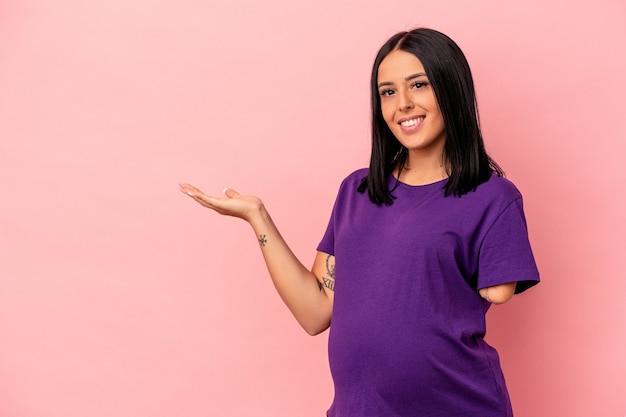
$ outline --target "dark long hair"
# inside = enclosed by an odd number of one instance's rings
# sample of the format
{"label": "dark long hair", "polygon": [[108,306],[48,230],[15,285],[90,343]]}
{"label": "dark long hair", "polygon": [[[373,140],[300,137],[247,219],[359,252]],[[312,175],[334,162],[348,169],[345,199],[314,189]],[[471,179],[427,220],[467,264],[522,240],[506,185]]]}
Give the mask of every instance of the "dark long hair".
{"label": "dark long hair", "polygon": [[468,62],[458,45],[446,35],[431,29],[419,28],[408,32],[400,32],[389,39],[379,50],[373,65],[371,80],[372,144],[369,174],[358,187],[358,191],[363,193],[367,190],[370,200],[377,205],[392,205],[394,197],[388,185],[388,179],[396,166],[404,167],[408,153],[392,133],[382,116],[380,98],[378,90],[378,69],[383,59],[392,51],[399,50],[411,53],[420,60],[432,87],[443,118],[446,138],[444,148],[444,160],[448,168],[448,181],[445,187],[445,196],[454,195],[459,197],[476,189],[478,185],[487,181],[493,172],[503,177],[504,172],[486,152],[480,128],[473,81]]}

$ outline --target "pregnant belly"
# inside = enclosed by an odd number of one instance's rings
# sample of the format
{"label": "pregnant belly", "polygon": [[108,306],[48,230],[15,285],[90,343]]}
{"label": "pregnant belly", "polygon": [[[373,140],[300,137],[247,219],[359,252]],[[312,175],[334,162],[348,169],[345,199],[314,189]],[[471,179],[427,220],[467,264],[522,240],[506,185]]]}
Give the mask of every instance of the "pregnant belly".
{"label": "pregnant belly", "polygon": [[435,329],[420,328],[410,331],[389,326],[355,326],[353,322],[344,326],[334,323],[329,338],[329,359],[335,387],[336,401],[362,399],[362,401],[378,401],[395,408],[431,408],[441,411],[450,407],[459,407],[466,410],[473,407],[497,410],[505,406],[508,400],[500,370],[496,352],[480,339],[469,342]]}

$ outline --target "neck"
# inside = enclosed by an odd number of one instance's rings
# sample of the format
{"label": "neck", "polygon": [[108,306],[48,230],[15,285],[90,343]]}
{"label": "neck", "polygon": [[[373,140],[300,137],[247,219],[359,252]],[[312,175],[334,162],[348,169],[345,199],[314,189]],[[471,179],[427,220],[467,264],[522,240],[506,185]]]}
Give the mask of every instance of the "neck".
{"label": "neck", "polygon": [[448,177],[447,164],[444,162],[442,153],[427,155],[409,152],[403,168],[401,172],[399,171],[400,167],[396,167],[394,174],[401,181],[410,185],[423,185],[428,184],[442,180]]}

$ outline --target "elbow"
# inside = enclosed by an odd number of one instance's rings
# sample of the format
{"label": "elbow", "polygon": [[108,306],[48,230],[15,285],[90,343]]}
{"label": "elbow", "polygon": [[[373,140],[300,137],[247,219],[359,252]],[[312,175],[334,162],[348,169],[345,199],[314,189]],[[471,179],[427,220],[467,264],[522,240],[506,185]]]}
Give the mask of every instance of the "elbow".
{"label": "elbow", "polygon": [[307,334],[311,336],[315,336],[320,334],[326,329],[320,328],[304,328]]}
{"label": "elbow", "polygon": [[300,323],[302,327],[306,332],[309,336],[314,336],[318,335],[322,333],[330,327],[330,322],[319,322],[315,323]]}
{"label": "elbow", "polygon": [[313,310],[294,312],[294,316],[300,325],[309,335],[314,336],[322,333],[330,327],[332,314],[331,308],[317,308]]}

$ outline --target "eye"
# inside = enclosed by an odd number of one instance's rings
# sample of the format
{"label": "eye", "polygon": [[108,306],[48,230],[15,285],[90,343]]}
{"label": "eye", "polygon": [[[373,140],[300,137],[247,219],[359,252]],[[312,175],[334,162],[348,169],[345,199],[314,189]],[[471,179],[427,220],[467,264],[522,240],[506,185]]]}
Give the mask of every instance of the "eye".
{"label": "eye", "polygon": [[425,81],[417,81],[411,84],[412,89],[413,88],[416,89],[420,89],[428,85],[429,84]]}
{"label": "eye", "polygon": [[381,96],[390,96],[394,94],[394,90],[390,89],[382,89],[384,90],[380,90],[380,92],[379,92]]}

